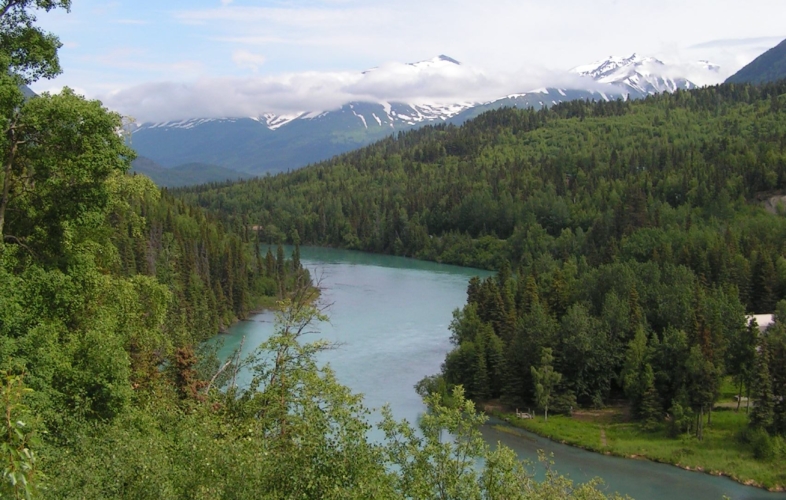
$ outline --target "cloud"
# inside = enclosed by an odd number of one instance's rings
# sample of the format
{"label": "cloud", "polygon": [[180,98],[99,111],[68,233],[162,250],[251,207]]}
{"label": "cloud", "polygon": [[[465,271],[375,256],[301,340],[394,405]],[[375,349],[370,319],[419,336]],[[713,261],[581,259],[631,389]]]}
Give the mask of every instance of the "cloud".
{"label": "cloud", "polygon": [[769,37],[756,37],[748,38],[726,39],[714,40],[693,45],[687,48],[692,49],[734,48],[755,46],[756,47],[765,47],[769,48],[776,45],[786,38],[786,36],[773,36]]}
{"label": "cloud", "polygon": [[[148,83],[114,91],[102,97],[105,104],[142,122],[161,122],[190,118],[257,117],[264,113],[291,114],[334,110],[350,102],[396,102],[419,104],[481,103],[543,87],[578,88],[609,92],[609,87],[564,71],[554,71],[541,67],[489,74],[465,64],[455,64],[440,57],[414,64],[390,62],[363,72],[298,72],[271,76],[204,78],[188,83],[164,82]],[[698,84],[715,84],[723,80],[719,72],[693,62],[668,61],[675,76],[687,77]],[[254,69],[265,62],[263,55],[238,50],[233,56],[234,63]]]}
{"label": "cloud", "polygon": [[237,50],[233,53],[232,58],[233,61],[238,67],[251,69],[253,72],[257,72],[260,66],[262,66],[266,61],[266,57],[263,55],[253,53],[243,49]]}
{"label": "cloud", "polygon": [[681,53],[682,57],[691,57],[695,59],[706,59],[721,66],[720,75],[724,79],[731,75],[763,53],[781,42],[786,36],[774,36],[772,37],[754,37],[734,39],[719,39],[692,45]]}
{"label": "cloud", "polygon": [[[194,117],[233,117],[256,116],[266,113],[289,114],[308,111],[329,111],[352,101],[427,103],[484,102],[498,97],[514,89],[519,92],[535,88],[535,79],[520,74],[491,77],[478,70],[449,63],[432,61],[422,64],[388,63],[367,72],[303,72],[278,75],[238,78],[204,78],[188,83],[164,82],[148,83],[112,92],[102,97],[105,104],[121,112],[135,117],[140,121],[166,121]],[[261,62],[261,56],[254,54],[236,54],[239,63]]]}

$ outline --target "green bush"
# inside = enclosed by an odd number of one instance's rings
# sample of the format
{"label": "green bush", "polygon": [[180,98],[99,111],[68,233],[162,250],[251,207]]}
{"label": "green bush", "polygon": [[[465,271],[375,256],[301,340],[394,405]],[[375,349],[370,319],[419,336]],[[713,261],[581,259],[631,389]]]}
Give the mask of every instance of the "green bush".
{"label": "green bush", "polygon": [[775,458],[778,454],[779,450],[776,442],[764,429],[758,428],[750,431],[748,437],[750,443],[752,447],[755,458],[762,460],[770,460]]}

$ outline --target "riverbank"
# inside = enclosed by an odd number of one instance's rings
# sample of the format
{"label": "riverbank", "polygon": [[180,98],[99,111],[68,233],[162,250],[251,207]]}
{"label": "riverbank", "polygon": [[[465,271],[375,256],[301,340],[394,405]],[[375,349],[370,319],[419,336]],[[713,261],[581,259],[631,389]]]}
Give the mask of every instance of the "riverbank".
{"label": "riverbank", "polygon": [[[742,484],[759,487],[772,491],[786,491],[786,469],[781,459],[761,460],[754,458],[752,446],[739,438],[740,434],[747,426],[747,418],[744,412],[723,409],[713,412],[712,425],[704,428],[704,440],[699,441],[693,436],[685,435],[675,438],[667,437],[665,426],[646,432],[639,423],[628,421],[623,408],[612,408],[596,411],[576,411],[573,416],[553,415],[545,422],[542,415],[532,419],[517,418],[515,413],[491,410],[490,414],[517,427],[561,443],[604,454],[636,459],[645,459],[673,465],[688,470],[728,477]],[[499,430],[505,431],[505,426],[499,426]]]}

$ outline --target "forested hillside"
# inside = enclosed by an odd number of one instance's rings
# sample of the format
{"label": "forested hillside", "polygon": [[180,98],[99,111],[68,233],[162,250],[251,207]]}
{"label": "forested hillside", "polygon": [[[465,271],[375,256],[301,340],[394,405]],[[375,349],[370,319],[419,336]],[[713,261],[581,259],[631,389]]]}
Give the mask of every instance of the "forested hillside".
{"label": "forested hillside", "polygon": [[726,80],[726,83],[733,83],[737,84],[750,83],[758,84],[777,81],[786,77],[786,40],[783,40],[777,45],[759,56]]}
{"label": "forested hillside", "polygon": [[508,260],[514,270],[533,265],[547,256],[556,261],[583,258],[591,267],[617,260],[651,260],[652,256],[689,266],[711,283],[734,280],[749,311],[772,311],[776,297],[751,289],[750,282],[754,254],[777,267],[781,220],[757,207],[757,201],[786,187],[785,135],[786,86],[782,83],[763,87],[727,86],[665,94],[634,102],[570,102],[537,112],[509,109],[492,111],[460,127],[426,127],[296,172],[222,186],[211,185],[175,191],[177,196],[223,214],[230,220],[241,218],[262,227],[262,238],[272,242],[283,240],[296,229],[302,242],[396,254],[491,269]]}
{"label": "forested hillside", "polygon": [[[301,171],[235,184],[179,191],[177,196],[220,213],[229,221],[241,215],[264,228],[264,238],[277,242],[296,229],[303,242],[390,253],[499,270],[498,278],[470,284],[468,305],[456,315],[453,325],[455,350],[447,357],[443,375],[448,384],[462,384],[471,397],[568,410],[578,405],[599,407],[624,397],[632,404],[634,415],[660,426],[666,413],[675,435],[690,429],[699,436],[726,377],[732,377],[740,393],[759,401],[751,411],[751,424],[777,434],[786,432],[786,308],[779,306],[776,325],[764,335],[747,326],[746,313],[772,313],[786,294],[786,219],[778,197],[786,188],[786,82],[760,86],[730,85],[664,94],[633,102],[569,102],[541,111],[507,109],[489,112],[461,127],[439,126],[409,132]],[[772,199],[772,210],[766,212],[761,201]]]}

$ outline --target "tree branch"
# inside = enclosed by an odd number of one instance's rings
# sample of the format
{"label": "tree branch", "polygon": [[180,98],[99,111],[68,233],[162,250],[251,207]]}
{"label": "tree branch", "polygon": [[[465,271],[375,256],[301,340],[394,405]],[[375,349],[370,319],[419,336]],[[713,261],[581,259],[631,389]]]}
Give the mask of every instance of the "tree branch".
{"label": "tree branch", "polygon": [[4,235],[2,239],[12,241],[14,242],[18,245],[26,250],[34,257],[36,257],[36,255],[28,246],[23,243],[22,239],[12,235]]}

